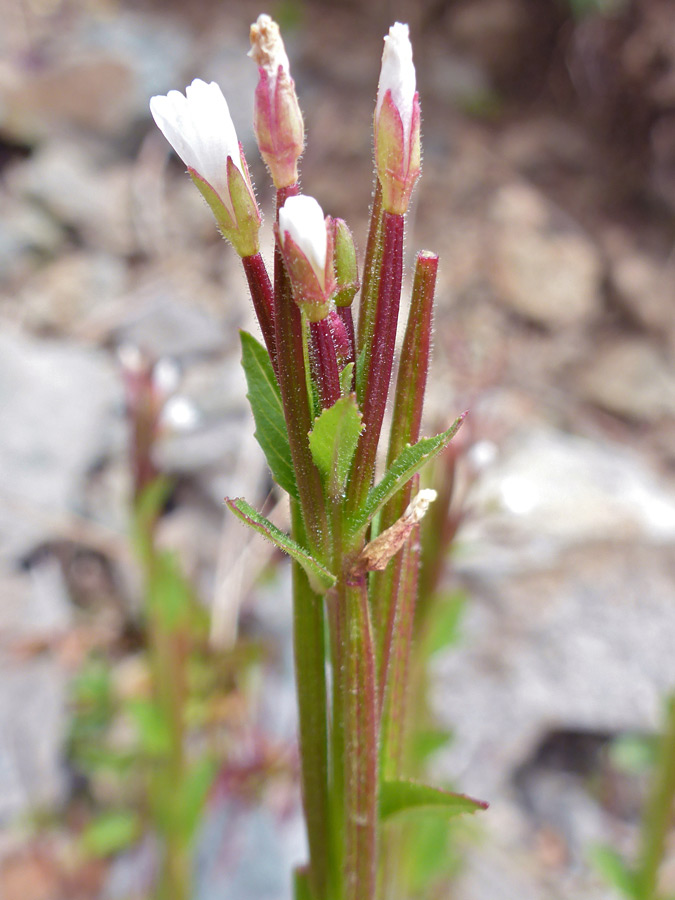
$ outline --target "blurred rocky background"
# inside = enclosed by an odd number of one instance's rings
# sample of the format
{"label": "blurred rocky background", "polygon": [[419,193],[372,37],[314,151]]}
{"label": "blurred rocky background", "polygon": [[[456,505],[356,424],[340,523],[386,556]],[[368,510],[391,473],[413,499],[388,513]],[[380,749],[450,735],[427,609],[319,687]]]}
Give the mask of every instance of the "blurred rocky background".
{"label": "blurred rocky background", "polygon": [[[294,723],[285,568],[252,592],[263,553],[222,511],[226,492],[263,500],[270,487],[252,433],[238,361],[238,328],[255,328],[237,261],[215,232],[211,216],[149,117],[148,98],[200,77],[218,81],[226,94],[269,224],[271,194],[252,139],[251,113],[256,71],[247,56],[249,24],[264,10],[281,21],[308,129],[302,184],[330,214],[348,219],[363,249],[372,184],[371,123],[383,34],[394,19],[410,22],[423,107],[424,171],[409,220],[408,255],[425,246],[441,254],[434,364],[427,415],[429,430],[470,408],[460,471],[472,469],[472,487],[447,578],[468,597],[459,645],[433,659],[433,707],[455,740],[432,761],[437,775],[490,802],[492,810],[462,839],[467,860],[451,886],[457,900],[535,900],[612,897],[587,860],[590,846],[605,841],[630,853],[634,848],[642,783],[611,763],[615,739],[656,729],[663,697],[675,684],[675,12],[672,0],[425,0],[421,2],[277,2],[264,9],[246,0],[123,3],[115,0],[0,0],[0,897],[16,900],[133,896],[143,850],[111,862],[82,861],[73,849],[81,778],[67,754],[72,681],[92,650],[112,651],[122,679],[134,644],[127,634],[139,590],[127,543],[129,475],[119,357],[131,345],[172,363],[181,381],[162,445],[162,465],[178,483],[163,527],[228,641],[236,627],[275,646],[250,713],[254,741],[293,743]],[[198,898],[287,900],[289,866],[303,854],[296,791],[282,779],[249,804],[226,790],[216,791],[200,842]],[[675,857],[665,876],[675,892]]]}

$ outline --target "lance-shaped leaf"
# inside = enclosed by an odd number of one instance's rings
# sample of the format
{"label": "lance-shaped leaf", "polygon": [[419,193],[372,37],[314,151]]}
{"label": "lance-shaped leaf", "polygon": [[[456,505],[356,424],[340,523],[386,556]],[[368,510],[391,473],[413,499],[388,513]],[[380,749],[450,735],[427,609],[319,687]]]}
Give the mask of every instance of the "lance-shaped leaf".
{"label": "lance-shaped leaf", "polygon": [[317,593],[322,594],[335,585],[337,579],[334,575],[291,538],[258,512],[242,498],[225,498],[225,502],[229,509],[242,521],[289,555],[304,569],[313,590]]}
{"label": "lance-shaped leaf", "polygon": [[431,438],[426,438],[404,448],[378,484],[371,488],[364,503],[351,519],[349,525],[351,532],[355,534],[365,528],[377,512],[392,497],[429,461],[436,457],[454,437],[466,416],[465,413],[458,417],[449,429]]}
{"label": "lance-shaped leaf", "polygon": [[606,882],[626,897],[636,900],[641,896],[635,873],[630,869],[622,858],[613,848],[603,845],[598,845],[591,848],[589,855],[592,863]]}
{"label": "lance-shaped leaf", "polygon": [[380,815],[382,819],[401,813],[424,810],[436,810],[450,816],[471,813],[488,808],[488,804],[474,799],[465,795],[449,792],[412,781],[398,780],[382,782],[380,798]]}
{"label": "lance-shaped leaf", "polygon": [[256,427],[255,436],[264,454],[275,481],[294,498],[298,499],[298,494],[280,392],[268,352],[256,339],[245,331],[240,331],[242,349],[242,363],[247,383],[248,391],[247,395],[250,403]]}
{"label": "lance-shaped leaf", "polygon": [[329,408],[324,410],[317,418],[309,435],[310,450],[315,463],[325,480],[329,493],[333,496],[337,496],[342,492],[362,428],[362,416],[357,404],[355,395],[351,394],[338,400]]}

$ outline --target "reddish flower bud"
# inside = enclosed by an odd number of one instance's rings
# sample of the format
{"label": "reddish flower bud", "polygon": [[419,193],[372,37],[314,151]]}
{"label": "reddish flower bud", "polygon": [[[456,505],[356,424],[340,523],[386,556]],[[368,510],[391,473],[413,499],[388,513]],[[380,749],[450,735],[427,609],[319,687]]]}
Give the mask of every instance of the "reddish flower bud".
{"label": "reddish flower bud", "polygon": [[254,117],[254,128],[259,148],[277,189],[291,186],[298,181],[298,160],[304,150],[304,125],[298,102],[293,80],[290,75],[288,58],[279,32],[279,26],[267,15],[260,15],[256,23],[251,26],[250,36],[252,48],[249,54],[259,66],[259,81],[255,94]]}

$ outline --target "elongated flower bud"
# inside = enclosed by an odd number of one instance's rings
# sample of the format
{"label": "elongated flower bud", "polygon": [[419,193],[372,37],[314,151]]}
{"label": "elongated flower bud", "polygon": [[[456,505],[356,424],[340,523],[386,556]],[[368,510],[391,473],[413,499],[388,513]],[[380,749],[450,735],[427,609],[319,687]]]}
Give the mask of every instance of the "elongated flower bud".
{"label": "elongated flower bud", "polygon": [[291,282],[295,300],[311,321],[319,321],[328,314],[331,296],[335,287],[335,279],[333,263],[333,236],[329,218],[324,216],[321,207],[314,198],[304,195],[290,196],[279,211],[278,238],[280,247]]}
{"label": "elongated flower bud", "polygon": [[334,241],[334,261],[336,280],[336,289],[333,299],[337,307],[346,307],[350,306],[360,286],[356,250],[352,234],[344,219],[335,218],[332,222]]}
{"label": "elongated flower bud", "polygon": [[412,190],[420,171],[421,152],[420,145],[420,109],[408,25],[397,23],[391,27],[385,41],[374,121],[375,155],[377,173],[382,187],[383,207],[385,211],[403,215],[407,210]]}
{"label": "elongated flower bud", "polygon": [[259,148],[277,189],[290,186],[298,182],[298,160],[304,149],[304,125],[293,81],[290,75],[288,59],[277,23],[263,13],[251,27],[250,36],[252,47],[249,54],[259,66],[259,81],[255,94],[254,117],[254,128]]}
{"label": "elongated flower bud", "polygon": [[261,220],[248,170],[225,99],[219,86],[214,81],[209,84],[196,78],[186,89],[185,96],[178,91],[150,98],[150,109],[157,125],[187,167],[190,175],[212,210],[222,233],[232,244],[241,257],[256,255],[259,248],[258,236]]}

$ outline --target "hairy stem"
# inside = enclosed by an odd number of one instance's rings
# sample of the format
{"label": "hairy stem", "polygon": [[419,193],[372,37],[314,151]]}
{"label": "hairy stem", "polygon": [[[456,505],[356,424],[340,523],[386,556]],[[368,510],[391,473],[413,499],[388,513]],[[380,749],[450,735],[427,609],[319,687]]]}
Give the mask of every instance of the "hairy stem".
{"label": "hairy stem", "polygon": [[373,478],[378,444],[385,411],[395,351],[396,335],[402,278],[404,217],[385,212],[382,219],[383,245],[382,252],[381,275],[379,282],[374,326],[371,343],[371,364],[367,372],[362,408],[363,412],[364,431],[359,442],[353,463],[348,493],[348,511],[351,515],[364,501]]}
{"label": "hairy stem", "polygon": [[[310,855],[309,876],[315,900],[328,900],[332,868],[328,784],[328,749],[323,598],[312,591],[305,573],[299,563],[293,562],[293,606],[295,671],[299,721],[299,734],[302,792]],[[293,537],[300,543],[304,542],[302,519],[297,503],[291,500]]]}
{"label": "hairy stem", "polygon": [[276,342],[274,318],[274,294],[267,270],[261,254],[258,253],[252,256],[242,258],[242,263],[247,279],[253,304],[263,337],[273,365],[276,372]]}

